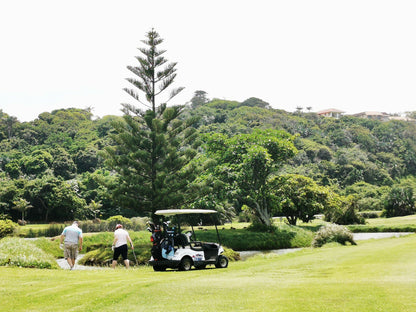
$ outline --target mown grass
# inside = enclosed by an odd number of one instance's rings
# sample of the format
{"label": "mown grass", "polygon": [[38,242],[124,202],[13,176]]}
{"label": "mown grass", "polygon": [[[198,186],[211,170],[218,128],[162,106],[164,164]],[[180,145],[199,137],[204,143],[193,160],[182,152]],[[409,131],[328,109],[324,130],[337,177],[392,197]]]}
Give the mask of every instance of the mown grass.
{"label": "mown grass", "polygon": [[187,272],[168,271],[164,272],[154,272],[150,267],[144,266],[137,269],[107,269],[92,271],[76,271],[23,269],[0,267],[0,296],[2,300],[1,309],[9,311],[208,311],[386,311],[416,311],[416,247],[416,235],[406,237],[359,242],[357,246],[331,246],[318,249],[307,248],[294,253],[280,256],[271,254],[253,257],[246,261],[231,263],[227,269],[194,270]]}
{"label": "mown grass", "polygon": [[366,219],[366,223],[370,225],[377,226],[381,225],[385,226],[389,226],[410,225],[415,225],[416,223],[416,215],[410,215],[408,216],[397,217],[387,218],[378,218]]}
{"label": "mown grass", "polygon": [[412,232],[416,232],[416,215],[407,216],[388,218],[378,218],[366,219],[366,225],[349,225],[348,228],[353,232]]}

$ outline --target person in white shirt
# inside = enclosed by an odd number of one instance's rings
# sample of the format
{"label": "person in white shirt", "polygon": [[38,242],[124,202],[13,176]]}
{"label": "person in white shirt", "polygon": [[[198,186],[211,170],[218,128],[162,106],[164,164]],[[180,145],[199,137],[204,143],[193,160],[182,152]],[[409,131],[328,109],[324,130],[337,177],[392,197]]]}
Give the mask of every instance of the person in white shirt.
{"label": "person in white shirt", "polygon": [[112,248],[114,252],[113,255],[112,267],[115,268],[118,259],[121,254],[122,257],[126,268],[129,268],[129,260],[127,259],[128,247],[127,243],[129,240],[132,250],[134,250],[134,247],[131,239],[127,231],[122,228],[124,227],[120,224],[116,224],[116,229],[114,233],[114,239]]}

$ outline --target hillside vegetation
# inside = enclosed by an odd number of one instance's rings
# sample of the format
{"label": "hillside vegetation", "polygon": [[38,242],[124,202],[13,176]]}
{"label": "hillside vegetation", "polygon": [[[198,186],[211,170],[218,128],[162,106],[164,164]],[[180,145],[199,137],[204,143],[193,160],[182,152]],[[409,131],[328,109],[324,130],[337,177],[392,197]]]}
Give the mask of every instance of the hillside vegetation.
{"label": "hillside vegetation", "polygon": [[[185,107],[180,118],[196,117],[194,127],[197,131],[200,141],[199,154],[190,165],[196,170],[206,164],[208,155],[218,163],[226,160],[212,144],[211,134],[222,135],[222,142],[229,144],[238,136],[241,144],[242,135],[250,135],[259,130],[278,130],[291,136],[297,151],[293,157],[289,156],[271,171],[272,175],[299,176],[311,178],[315,184],[345,198],[352,196],[349,206],[358,211],[384,211],[385,216],[407,215],[415,212],[416,170],[416,123],[401,121],[379,121],[346,116],[339,119],[320,117],[314,113],[292,113],[272,108],[262,100],[252,98],[242,102],[193,98],[190,105]],[[94,119],[90,110],[74,109],[61,109],[42,113],[34,121],[20,122],[14,117],[0,110],[0,217],[47,222],[80,219],[106,218],[118,214],[130,217],[143,215],[139,206],[121,201],[115,195],[119,181],[117,176],[108,166],[102,153],[105,147],[113,145],[114,121],[120,121],[122,117],[110,116]],[[224,219],[238,215],[249,218],[243,206],[251,203],[241,200],[243,183],[232,190],[232,194],[224,193],[224,177],[211,178],[221,167],[211,171],[204,170],[184,187],[183,194],[201,192],[188,199],[188,207],[212,208],[220,210]],[[272,209],[273,215],[282,215],[281,196],[275,200],[276,209]],[[244,194],[252,194],[247,189]],[[234,201],[229,198],[241,198]]]}

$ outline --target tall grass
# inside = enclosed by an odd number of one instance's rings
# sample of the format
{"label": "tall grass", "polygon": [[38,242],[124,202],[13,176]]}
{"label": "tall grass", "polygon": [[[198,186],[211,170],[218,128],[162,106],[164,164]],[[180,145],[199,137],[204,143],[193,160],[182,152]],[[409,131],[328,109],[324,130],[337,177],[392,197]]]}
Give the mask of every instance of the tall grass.
{"label": "tall grass", "polygon": [[17,238],[10,237],[0,240],[0,266],[14,266],[18,267],[39,268],[46,268],[51,269],[58,268],[55,258],[38,247],[32,242],[25,240]]}
{"label": "tall grass", "polygon": [[18,235],[21,237],[33,238],[38,237],[52,237],[57,236],[61,234],[65,226],[64,224],[43,224],[39,225],[28,225],[20,227],[19,227],[18,231]]}

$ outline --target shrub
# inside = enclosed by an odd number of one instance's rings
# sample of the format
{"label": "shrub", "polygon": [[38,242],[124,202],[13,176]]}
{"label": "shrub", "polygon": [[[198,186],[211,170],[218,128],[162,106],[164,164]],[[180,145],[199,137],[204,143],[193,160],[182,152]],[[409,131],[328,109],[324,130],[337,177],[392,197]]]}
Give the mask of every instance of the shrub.
{"label": "shrub", "polygon": [[357,213],[357,201],[353,196],[349,196],[343,198],[340,205],[329,211],[325,215],[325,219],[330,222],[343,225],[352,224],[365,224],[365,220],[362,216]]}
{"label": "shrub", "polygon": [[113,216],[107,219],[109,225],[109,229],[110,231],[114,231],[117,224],[122,224],[125,229],[131,229],[133,225],[132,221],[129,219],[120,215],[115,215],[117,216]]}
{"label": "shrub", "polygon": [[12,218],[8,215],[3,213],[0,213],[0,220],[9,220]]}
{"label": "shrub", "polygon": [[346,227],[334,224],[329,224],[320,228],[315,237],[312,243],[312,247],[321,247],[325,244],[332,242],[336,242],[345,245],[349,241],[353,246],[357,244],[354,242],[352,233]]}
{"label": "shrub", "polygon": [[6,236],[11,235],[14,233],[18,226],[19,225],[10,220],[6,219],[4,220],[0,220],[0,238],[2,238]]}
{"label": "shrub", "polygon": [[146,230],[147,226],[147,223],[150,219],[146,217],[134,217],[130,219],[132,223],[132,230],[137,231],[141,231]]}
{"label": "shrub", "polygon": [[368,219],[375,218],[379,218],[381,213],[382,212],[376,211],[363,211],[365,212],[360,212],[359,215],[363,218]]}
{"label": "shrub", "polygon": [[390,192],[386,198],[384,216],[389,217],[402,216],[414,214],[416,210],[415,203],[416,201],[414,197],[414,193],[412,187],[403,187],[397,186],[392,188]]}
{"label": "shrub", "polygon": [[101,232],[105,232],[110,231],[109,224],[109,222],[105,220],[102,221],[98,219],[94,219],[96,220],[88,220],[80,222],[80,227],[84,233]]}
{"label": "shrub", "polygon": [[222,247],[224,248],[224,253],[223,253],[229,260],[230,261],[237,261],[241,260],[240,253],[235,251],[232,249],[226,247]]}

